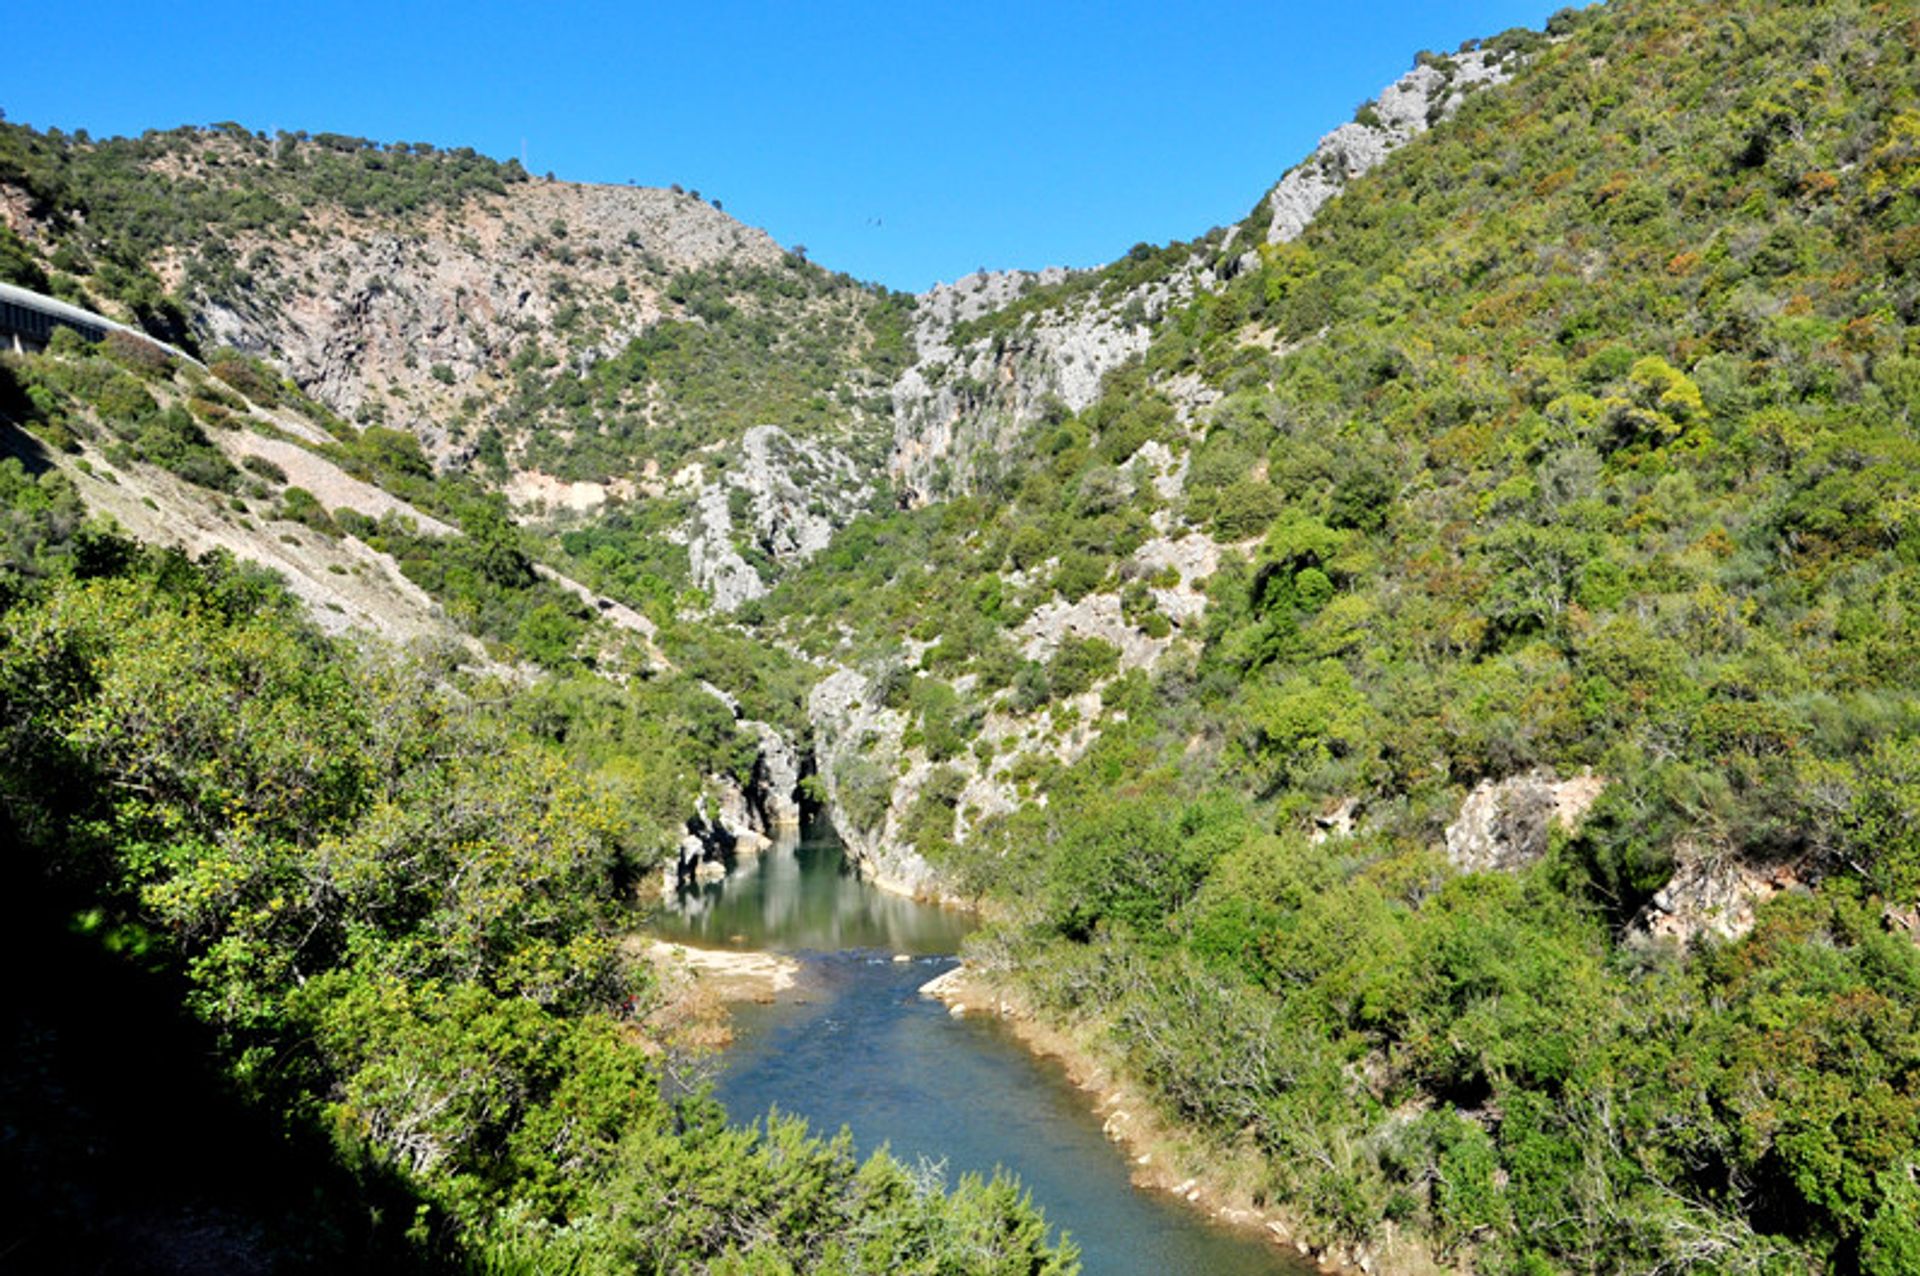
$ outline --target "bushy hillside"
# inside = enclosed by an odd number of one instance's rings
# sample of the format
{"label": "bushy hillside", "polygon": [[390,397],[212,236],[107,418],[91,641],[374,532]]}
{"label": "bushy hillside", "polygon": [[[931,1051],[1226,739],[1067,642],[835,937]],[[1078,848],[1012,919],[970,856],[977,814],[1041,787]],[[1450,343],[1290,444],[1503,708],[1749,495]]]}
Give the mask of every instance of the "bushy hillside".
{"label": "bushy hillside", "polygon": [[[878,479],[892,433],[887,389],[907,359],[911,299],[828,273],[690,192],[560,183],[460,150],[322,134],[265,136],[228,124],[102,140],[0,124],[0,277],[125,315],[170,340],[263,356],[343,420],[412,433],[438,468],[485,478],[525,509],[595,523],[610,503],[615,529],[644,505],[644,522],[713,543],[705,554],[653,554],[669,588],[714,587],[713,572],[692,570],[719,557],[774,576],[785,546],[761,552],[747,529],[687,527],[690,511],[709,490],[725,505],[746,430],[771,424],[848,475],[828,505],[836,518],[884,495]],[[604,583],[641,602],[618,572]]]}
{"label": "bushy hillside", "polygon": [[[847,765],[850,823],[881,820],[955,880],[988,892],[1010,918],[982,950],[1051,1017],[1082,1020],[1184,1120],[1257,1157],[1267,1192],[1333,1236],[1381,1241],[1389,1223],[1425,1229],[1447,1254],[1496,1270],[1905,1270],[1920,1259],[1912,1173],[1920,1160],[1919,952],[1906,934],[1920,881],[1914,828],[1916,528],[1920,199],[1913,13],[1906,5],[1619,5],[1558,18],[1504,87],[1483,91],[1331,202],[1297,242],[1255,247],[1238,276],[1172,313],[1147,351],[1086,412],[1056,412],[972,498],[865,521],[766,601],[764,624],[876,672],[869,698],[908,723]],[[1590,768],[1606,788],[1576,832],[1555,821],[1513,875],[1463,873],[1439,851],[1470,787],[1538,769],[1569,778]],[[1218,562],[1197,609],[1170,552]],[[1647,933],[1699,936],[1692,956]],[[903,761],[918,790],[886,792]]]}
{"label": "bushy hillside", "polygon": [[[621,951],[642,877],[669,871],[713,784],[746,785],[761,748],[739,708],[790,723],[798,709],[779,662],[745,662],[724,633],[656,632],[540,572],[498,498],[429,473],[412,435],[348,426],[254,363],[217,356],[206,372],[133,341],[89,347],[63,332],[45,354],[0,356],[0,828],[8,953],[48,968],[1,1016],[0,1117],[9,1133],[0,1174],[17,1205],[4,1231],[8,1261],[41,1271],[100,1266],[182,1270],[713,1271],[1076,1270],[1016,1185],[1001,1177],[942,1185],[881,1153],[864,1161],[791,1119],[732,1129],[711,1099],[669,1079],[683,1058],[654,968]],[[356,596],[378,612],[332,628],[408,630],[398,604],[359,579],[389,573],[439,601],[410,648],[318,628]],[[137,541],[93,507],[119,511],[156,538],[216,544],[201,556]],[[289,546],[300,596],[226,545],[260,562]],[[288,468],[346,502],[330,511]],[[458,520],[441,524],[373,479]],[[735,688],[740,707],[715,692],[707,676]]]}

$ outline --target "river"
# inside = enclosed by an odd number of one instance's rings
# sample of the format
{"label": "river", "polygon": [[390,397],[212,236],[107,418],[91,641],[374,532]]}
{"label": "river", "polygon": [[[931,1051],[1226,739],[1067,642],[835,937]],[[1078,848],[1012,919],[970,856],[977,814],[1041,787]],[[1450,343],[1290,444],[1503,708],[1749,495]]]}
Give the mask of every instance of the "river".
{"label": "river", "polygon": [[997,1164],[1015,1172],[1052,1223],[1079,1244],[1086,1276],[1299,1276],[1317,1269],[1259,1237],[1223,1228],[1165,1194],[1133,1188],[1126,1154],[1104,1137],[1087,1098],[1054,1061],[1034,1057],[993,1017],[955,1018],[939,1003],[918,995],[918,987],[951,966],[970,922],[965,914],[883,894],[854,875],[830,831],[821,827],[802,841],[738,863],[723,882],[685,889],[654,928],[665,937],[700,947],[779,950],[803,961],[803,1001],[735,1007],[735,1042],[722,1055],[715,1091],[735,1120],[750,1120],[772,1108],[806,1117],[818,1133],[849,1127],[862,1154],[885,1144],[904,1162],[943,1164],[950,1183],[966,1172],[990,1173]]}

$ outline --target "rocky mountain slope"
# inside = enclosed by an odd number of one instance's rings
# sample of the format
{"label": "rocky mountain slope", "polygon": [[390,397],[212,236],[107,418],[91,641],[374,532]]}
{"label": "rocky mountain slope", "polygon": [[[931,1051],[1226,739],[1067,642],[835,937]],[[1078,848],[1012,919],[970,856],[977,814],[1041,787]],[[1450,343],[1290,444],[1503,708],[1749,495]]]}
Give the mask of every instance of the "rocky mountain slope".
{"label": "rocky mountain slope", "polygon": [[[483,475],[532,515],[578,516],[632,500],[672,503],[700,562],[677,571],[728,607],[758,592],[739,553],[746,549],[769,575],[819,535],[785,519],[790,502],[757,487],[766,469],[742,451],[749,429],[771,425],[800,440],[837,479],[821,488],[831,511],[877,497],[877,462],[889,432],[885,399],[909,301],[826,274],[691,193],[543,181],[472,154],[322,135],[267,138],[230,125],[94,142],[6,127],[0,138],[0,217],[21,254],[23,279],[109,311],[140,316],[183,337],[264,357],[342,419],[411,432],[438,467]],[[758,535],[694,513],[736,488],[756,495]],[[719,473],[737,457],[743,473],[729,481]]]}
{"label": "rocky mountain slope", "polygon": [[[1139,354],[1170,307],[1231,277],[1236,230],[1191,246],[1139,250],[1107,270],[988,273],[937,286],[907,306],[835,282],[692,193],[547,181],[467,153],[325,135],[265,137],[225,124],[95,144],[10,130],[0,173],[0,221],[52,270],[52,287],[130,318],[155,287],[199,341],[268,358],[308,394],[347,419],[408,430],[440,466],[483,470],[530,514],[577,518],[635,498],[680,505],[689,579],[729,612],[818,549],[832,530],[900,489],[910,502],[966,490],[1046,414],[1089,407],[1107,373]],[[1472,87],[1500,80],[1504,49],[1427,60],[1333,134],[1267,196],[1246,234],[1288,239],[1344,184],[1455,108]],[[719,403],[658,336],[671,329],[707,361],[742,361],[732,330],[747,326],[756,351],[799,327],[822,330],[807,352],[819,371],[798,414],[792,386],[759,386]],[[822,482],[767,464],[766,426],[782,432]],[[597,365],[618,365],[583,401],[576,388]],[[135,212],[160,225],[129,235],[116,223]],[[721,515],[744,496],[746,517]],[[659,349],[634,349],[650,330]],[[875,344],[900,347],[875,362]],[[717,466],[694,459],[716,448]]]}

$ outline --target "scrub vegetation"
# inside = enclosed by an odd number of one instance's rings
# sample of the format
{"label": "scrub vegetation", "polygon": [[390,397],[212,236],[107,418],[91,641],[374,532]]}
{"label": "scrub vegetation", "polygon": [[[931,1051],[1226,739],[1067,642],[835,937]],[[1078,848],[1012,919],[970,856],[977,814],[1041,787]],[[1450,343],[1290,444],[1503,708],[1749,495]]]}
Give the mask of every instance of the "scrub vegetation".
{"label": "scrub vegetation", "polygon": [[[211,1089],[310,1144],[337,1175],[280,1240],[492,1270],[1047,1272],[1072,1270],[1018,1187],[970,1180],[944,1189],[883,1154],[864,1164],[782,1118],[745,1131],[662,1083],[672,1063],[647,1027],[651,982],[615,958],[634,881],[665,859],[711,775],[747,778],[756,747],[704,682],[806,750],[809,687],[835,665],[868,673],[870,731],[846,753],[831,789],[844,828],[906,843],[991,917],[969,957],[1236,1163],[1256,1165],[1254,1191],[1316,1244],[1417,1237],[1444,1265],[1525,1274],[1920,1270],[1920,16],[1893,0],[1629,0],[1496,37],[1513,78],[1476,92],[1331,202],[1296,241],[1268,244],[1268,205],[1229,232],[1031,289],[955,338],[992,341],[1010,368],[1039,318],[1171,279],[1198,259],[1211,273],[1152,321],[1152,341],[1072,412],[1059,403],[957,485],[965,496],[875,502],[729,617],[690,607],[684,490],[613,503],[600,515],[529,533],[484,482],[437,471],[405,432],[333,421],[330,454],[465,533],[288,508],[387,551],[491,652],[545,672],[513,681],[320,636],[273,583],[230,561],[191,562],[87,520],[69,479],[0,462],[0,790],[33,916],[62,918],[64,942],[137,965],[188,1009],[180,1030],[217,1060]],[[720,464],[717,444],[764,420],[833,439],[877,475],[891,429],[881,392],[910,363],[909,305],[794,259],[666,285],[674,309],[596,362],[526,346],[511,369],[514,412],[559,426],[523,445],[562,477],[640,475],[646,462]],[[162,466],[211,495],[272,477],[235,469],[206,441],[239,399],[299,393],[244,360],[220,359],[201,393],[162,388],[136,352],[61,348],[0,363],[0,408],[55,454],[81,444]],[[300,158],[298,182],[384,176],[363,195],[391,214],[521,179],[513,168],[427,151],[234,136],[276,174]],[[1468,873],[1445,852],[1446,830],[1481,783],[1592,772],[1604,790],[1582,820],[1555,825],[1529,863]],[[0,181],[50,191],[56,177],[98,214],[143,189],[112,145],[0,132]],[[535,570],[543,554],[646,610],[671,669],[623,660],[573,596]],[[1664,941],[1648,921],[1700,874],[1766,883],[1750,923]],[[167,309],[142,291],[148,258],[63,264],[0,236],[0,272]],[[29,1110],[59,1051],[20,1052],[0,1101]],[[1069,604],[1122,617],[1121,632],[1033,635]],[[82,1210],[47,1184],[22,1188],[53,1220]],[[1203,550],[1203,573],[1165,565],[1172,546]],[[293,171],[262,181],[269,222]]]}
{"label": "scrub vegetation", "polygon": [[[1261,247],[1232,282],[1175,313],[1094,407],[1049,421],[971,497],[862,520],[768,600],[767,614],[824,655],[849,627],[878,654],[905,637],[934,641],[919,669],[982,709],[1029,713],[1086,680],[1020,660],[1015,631],[1044,602],[1117,593],[1144,634],[1168,631],[1133,551],[1161,525],[1230,545],[1186,650],[1145,675],[1105,678],[1100,742],[1078,762],[1028,761],[1023,808],[954,838],[952,801],[916,844],[1002,916],[975,953],[1054,1019],[1096,1025],[1116,1060],[1182,1122],[1265,1163],[1264,1194],[1329,1243],[1421,1230],[1445,1258],[1494,1271],[1909,1271],[1920,1258],[1914,1177],[1920,1162],[1920,953],[1904,927],[1920,891],[1920,703],[1915,702],[1920,280],[1913,15],[1902,5],[1619,5],[1559,17],[1507,87],[1482,93],[1328,206],[1299,242]],[[1610,780],[1588,820],[1522,873],[1461,875],[1437,849],[1467,787],[1541,766]],[[1634,923],[1683,858],[1785,871],[1794,882],[1745,937],[1681,952],[1645,939]],[[1177,498],[1121,467],[1149,440],[1192,458]],[[1352,798],[1363,813],[1354,837],[1318,837],[1315,817]],[[1167,397],[1188,377],[1220,396],[1186,421]]]}

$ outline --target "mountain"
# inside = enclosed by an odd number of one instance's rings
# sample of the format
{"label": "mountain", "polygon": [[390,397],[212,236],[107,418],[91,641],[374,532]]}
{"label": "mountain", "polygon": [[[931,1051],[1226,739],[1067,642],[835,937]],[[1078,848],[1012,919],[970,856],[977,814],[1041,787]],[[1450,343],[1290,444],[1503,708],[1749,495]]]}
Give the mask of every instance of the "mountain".
{"label": "mountain", "polygon": [[[1270,187],[1241,222],[1085,272],[981,273],[910,299],[834,276],[688,195],[543,182],[469,154],[213,128],[101,143],[9,127],[0,138],[7,275],[193,345],[211,370],[149,367],[124,347],[9,359],[9,411],[98,507],[86,465],[175,512],[137,530],[158,538],[191,508],[331,526],[325,552],[425,591],[475,661],[574,698],[542,709],[584,737],[602,672],[663,693],[698,731],[654,793],[657,827],[704,800],[680,868],[747,834],[767,800],[822,802],[869,873],[891,889],[975,901],[992,921],[970,950],[973,977],[1137,1086],[1232,1187],[1328,1256],[1387,1271],[1905,1270],[1920,1264],[1920,896],[1915,509],[1920,507],[1920,121],[1913,98],[1920,20],[1905,4],[1621,1],[1431,54]],[[296,451],[410,505],[394,511],[294,494]],[[599,600],[653,644],[622,657]]]}

